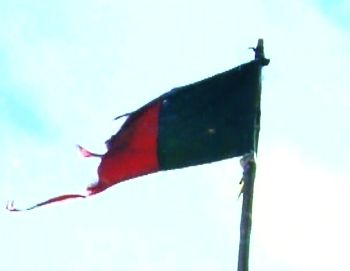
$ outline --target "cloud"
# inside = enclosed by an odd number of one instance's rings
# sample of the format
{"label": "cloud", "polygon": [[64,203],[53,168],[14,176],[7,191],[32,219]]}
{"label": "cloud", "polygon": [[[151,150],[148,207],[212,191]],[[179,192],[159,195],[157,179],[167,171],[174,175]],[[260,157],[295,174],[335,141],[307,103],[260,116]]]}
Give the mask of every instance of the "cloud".
{"label": "cloud", "polygon": [[348,206],[350,202],[347,196],[350,187],[347,174],[340,174],[320,166],[308,158],[304,157],[300,147],[283,144],[264,153],[259,160],[258,177],[256,184],[254,210],[254,241],[265,247],[271,258],[285,261],[296,270],[320,270],[341,269],[347,266],[345,254],[347,250],[346,246],[350,239],[347,229],[350,225],[346,215]]}

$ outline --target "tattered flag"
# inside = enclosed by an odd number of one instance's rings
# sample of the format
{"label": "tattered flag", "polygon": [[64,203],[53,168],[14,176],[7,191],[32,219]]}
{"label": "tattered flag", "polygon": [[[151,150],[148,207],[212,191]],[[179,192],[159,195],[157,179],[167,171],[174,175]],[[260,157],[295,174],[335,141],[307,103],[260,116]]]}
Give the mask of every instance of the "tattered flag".
{"label": "tattered flag", "polygon": [[260,93],[259,89],[261,61],[255,60],[233,69],[198,82],[182,87],[176,88],[155,99],[137,110],[120,116],[126,119],[119,131],[106,142],[107,150],[106,154],[95,154],[78,145],[81,153],[84,157],[99,157],[101,161],[98,168],[98,182],[88,187],[86,193],[80,194],[69,194],[55,197],[26,209],[17,209],[11,203],[7,207],[10,211],[30,210],[43,205],[74,198],[83,198],[99,193],[116,184],[133,178],[160,171],[199,165],[239,156],[255,150],[256,139],[254,131],[259,123],[260,113]]}

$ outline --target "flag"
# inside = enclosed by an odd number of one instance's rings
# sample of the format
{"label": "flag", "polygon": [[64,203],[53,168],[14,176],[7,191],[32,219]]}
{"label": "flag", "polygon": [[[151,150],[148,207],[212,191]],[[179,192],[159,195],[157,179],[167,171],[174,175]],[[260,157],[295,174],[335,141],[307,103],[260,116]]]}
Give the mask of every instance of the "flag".
{"label": "flag", "polygon": [[[98,181],[94,184],[87,188],[86,194],[69,194],[56,197],[26,209],[31,209],[47,204],[72,198],[84,197],[96,194],[118,183],[137,177],[164,170],[176,169],[208,163],[239,156],[256,150],[257,138],[260,119],[260,77],[262,64],[260,60],[254,60],[222,73],[195,83],[185,86],[176,88],[151,101],[137,110],[121,116],[127,118],[118,132],[106,141],[107,152],[101,155],[93,153],[79,146],[81,153],[86,157],[95,156],[101,159],[98,169]],[[14,211],[20,211],[11,205],[7,209]]]}

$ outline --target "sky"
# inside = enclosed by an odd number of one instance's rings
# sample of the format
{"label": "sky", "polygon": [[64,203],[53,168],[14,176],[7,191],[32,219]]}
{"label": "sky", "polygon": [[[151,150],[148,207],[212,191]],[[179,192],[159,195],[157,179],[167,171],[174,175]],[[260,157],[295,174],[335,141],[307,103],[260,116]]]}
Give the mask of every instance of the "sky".
{"label": "sky", "polygon": [[70,271],[119,270],[134,271],[183,270],[220,271],[235,270],[237,265],[241,200],[237,199],[242,171],[236,158],[201,166],[153,174],[120,184],[92,198],[61,203],[22,213],[11,213],[5,210],[6,201],[14,199],[18,207],[25,207],[61,193],[81,191],[96,179],[96,170],[99,160],[81,159],[74,145],[79,144],[97,152],[105,152],[104,141],[118,130],[123,120],[113,121],[114,117],[134,110],[172,88],[194,82],[250,61],[254,54],[247,48],[256,45],[258,38],[264,38],[266,55],[272,62],[263,71],[262,116],[255,188],[250,261],[250,270],[281,270],[292,271],[315,270],[349,270],[350,223],[348,207],[350,203],[350,150],[349,135],[350,96],[347,73],[350,56],[350,1],[298,0],[234,1],[230,0],[202,1],[197,0],[145,1],[78,0],[36,1],[0,0],[0,160],[0,202],[4,207],[0,212],[0,266],[1,270],[65,270]]}

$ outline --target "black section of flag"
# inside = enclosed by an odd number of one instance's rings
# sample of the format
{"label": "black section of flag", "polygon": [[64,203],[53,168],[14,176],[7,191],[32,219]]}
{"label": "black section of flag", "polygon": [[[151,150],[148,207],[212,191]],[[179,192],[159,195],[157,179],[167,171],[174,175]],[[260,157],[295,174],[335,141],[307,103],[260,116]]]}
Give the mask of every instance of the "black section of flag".
{"label": "black section of flag", "polygon": [[161,170],[173,169],[203,164],[241,155],[254,149],[254,131],[257,119],[260,114],[260,95],[259,88],[261,65],[258,61],[252,61],[236,68],[190,85],[174,89],[160,97],[161,101],[159,116],[158,145],[158,155],[159,165]]}

